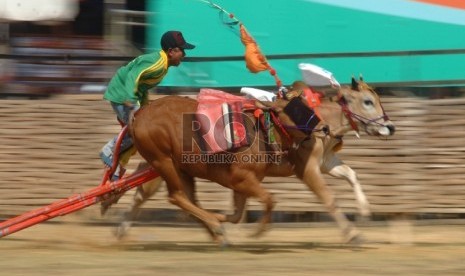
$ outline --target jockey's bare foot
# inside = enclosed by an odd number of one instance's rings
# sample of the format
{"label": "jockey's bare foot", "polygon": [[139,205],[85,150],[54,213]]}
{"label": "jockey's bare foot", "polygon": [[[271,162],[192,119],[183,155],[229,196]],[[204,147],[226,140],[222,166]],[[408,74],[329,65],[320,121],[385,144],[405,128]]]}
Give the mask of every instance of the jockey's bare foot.
{"label": "jockey's bare foot", "polygon": [[100,212],[101,212],[101,216],[104,216],[108,210],[112,205],[117,203],[123,194],[123,193],[119,194],[110,194],[109,197],[101,201]]}
{"label": "jockey's bare foot", "polygon": [[108,203],[108,200],[101,202],[100,210],[101,216],[104,216],[110,207],[111,207],[112,203]]}

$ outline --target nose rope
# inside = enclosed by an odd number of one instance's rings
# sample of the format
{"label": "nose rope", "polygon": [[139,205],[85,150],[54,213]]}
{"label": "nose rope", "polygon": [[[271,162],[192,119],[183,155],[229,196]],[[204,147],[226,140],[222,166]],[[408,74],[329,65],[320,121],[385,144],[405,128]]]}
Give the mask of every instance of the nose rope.
{"label": "nose rope", "polygon": [[355,113],[350,112],[349,116],[350,116],[356,119],[364,125],[375,124],[382,126],[386,126],[378,121],[383,118],[384,122],[387,121],[387,115],[384,114],[376,118],[370,119],[367,118],[362,116]]}

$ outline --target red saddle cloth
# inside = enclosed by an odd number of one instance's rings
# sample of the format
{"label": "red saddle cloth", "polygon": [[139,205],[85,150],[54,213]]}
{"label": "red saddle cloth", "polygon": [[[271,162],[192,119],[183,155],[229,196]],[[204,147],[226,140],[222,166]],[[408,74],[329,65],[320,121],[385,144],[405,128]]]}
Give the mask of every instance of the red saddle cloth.
{"label": "red saddle cloth", "polygon": [[240,147],[249,145],[246,128],[244,122],[244,118],[243,109],[244,105],[252,105],[254,101],[241,96],[237,96],[223,91],[212,89],[201,89],[197,98],[198,106],[196,117],[200,126],[200,133],[205,144],[202,148],[203,152],[215,153],[229,150]]}

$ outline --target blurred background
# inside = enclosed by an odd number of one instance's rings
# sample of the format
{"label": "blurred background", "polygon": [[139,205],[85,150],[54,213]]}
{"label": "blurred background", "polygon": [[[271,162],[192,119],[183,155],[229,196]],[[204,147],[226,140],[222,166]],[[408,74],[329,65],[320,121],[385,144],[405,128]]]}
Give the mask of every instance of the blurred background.
{"label": "blurred background", "polygon": [[[210,0],[64,0],[57,3],[45,0],[35,1],[1,0],[0,5],[0,70],[1,98],[13,95],[45,96],[57,93],[101,93],[110,77],[118,67],[139,54],[158,49],[161,34],[168,30],[177,29],[183,32],[188,41],[198,46],[190,51],[182,67],[172,68],[158,90],[165,93],[190,90],[201,87],[220,87],[227,89],[248,86],[274,88],[274,82],[268,73],[253,74],[246,70],[243,59],[244,49],[239,37],[238,27],[227,14],[212,6]],[[383,94],[412,95],[433,98],[461,96],[463,92],[465,61],[463,35],[465,24],[463,4],[447,1],[419,0],[415,1],[397,0],[382,0],[373,5],[368,1],[361,0],[348,2],[339,0],[324,1],[308,0],[244,1],[219,0],[213,2],[232,14],[243,23],[286,85],[301,77],[297,65],[303,62],[313,63],[333,72],[340,83],[348,83],[351,76],[362,75]]]}
{"label": "blurred background", "polygon": [[[212,87],[234,92],[245,86],[274,90],[274,79],[266,72],[254,74],[247,71],[243,58],[244,48],[240,40],[237,27],[226,14],[205,1],[195,0],[0,0],[0,186],[0,217],[8,217],[71,195],[99,184],[103,168],[97,154],[105,142],[119,131],[111,107],[101,99],[107,83],[118,67],[140,54],[157,50],[161,33],[173,29],[181,30],[188,41],[196,45],[179,68],[173,68],[153,94],[153,98],[172,93],[195,94],[201,87]],[[381,94],[385,109],[397,127],[396,136],[385,141],[364,136],[359,140],[349,134],[340,157],[356,171],[371,204],[374,217],[383,219],[393,214],[407,214],[415,218],[463,219],[465,215],[465,97],[465,5],[451,1],[377,0],[376,5],[367,0],[346,1],[342,0],[218,0],[213,2],[232,13],[245,25],[286,86],[302,77],[297,65],[302,62],[313,63],[332,72],[341,84],[347,84],[352,76],[360,75]],[[277,220],[301,221],[325,219],[325,211],[313,195],[296,178],[266,179],[265,184],[277,195]],[[214,184],[199,181],[199,196],[205,208],[229,211],[231,205],[230,192]],[[327,177],[328,182],[335,191],[340,207],[354,218],[358,214],[350,184]],[[166,188],[146,205],[142,217],[160,211],[178,209],[166,202]],[[129,192],[113,210],[125,209],[132,199]],[[251,202],[249,216],[261,208],[257,202]],[[91,208],[91,219],[99,220],[98,208]],[[136,157],[131,162],[131,167],[141,159]]]}

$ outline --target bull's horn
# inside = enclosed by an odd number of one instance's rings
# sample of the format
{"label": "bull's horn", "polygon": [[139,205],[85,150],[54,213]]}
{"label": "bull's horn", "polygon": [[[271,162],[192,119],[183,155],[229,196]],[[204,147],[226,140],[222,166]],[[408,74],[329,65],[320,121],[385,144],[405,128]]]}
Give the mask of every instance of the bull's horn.
{"label": "bull's horn", "polygon": [[355,78],[352,76],[351,85],[352,90],[357,91],[359,91],[358,85],[359,85]]}

